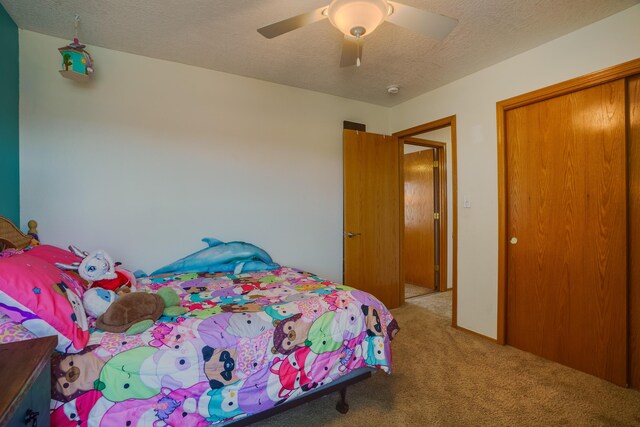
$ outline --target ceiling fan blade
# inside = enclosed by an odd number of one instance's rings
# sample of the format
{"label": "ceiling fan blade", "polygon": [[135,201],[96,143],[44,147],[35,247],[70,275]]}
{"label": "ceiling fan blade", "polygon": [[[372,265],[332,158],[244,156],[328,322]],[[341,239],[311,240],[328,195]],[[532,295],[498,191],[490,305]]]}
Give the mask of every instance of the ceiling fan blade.
{"label": "ceiling fan blade", "polygon": [[392,6],[394,11],[386,20],[397,25],[404,27],[428,37],[440,40],[444,39],[452,30],[457,24],[459,20],[431,12],[395,2],[389,2]]}
{"label": "ceiling fan blade", "polygon": [[309,12],[292,17],[258,29],[257,31],[265,37],[269,39],[276,37],[304,26],[327,18],[322,12],[327,8],[326,6]]}
{"label": "ceiling fan blade", "polygon": [[347,67],[357,65],[362,54],[362,39],[348,36],[345,35],[343,43],[342,54],[341,58],[340,67]]}

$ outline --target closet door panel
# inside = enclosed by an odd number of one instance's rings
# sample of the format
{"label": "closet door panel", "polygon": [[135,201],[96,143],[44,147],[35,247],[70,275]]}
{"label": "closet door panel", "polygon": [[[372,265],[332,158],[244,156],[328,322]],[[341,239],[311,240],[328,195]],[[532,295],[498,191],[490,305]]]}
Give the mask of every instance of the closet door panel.
{"label": "closet door panel", "polygon": [[625,81],[620,80],[510,110],[506,114],[507,178],[507,268],[507,343],[514,346],[622,385],[626,384],[627,369],[627,234],[625,108]]}
{"label": "closet door panel", "polygon": [[629,160],[628,164],[629,178],[629,242],[630,246],[629,267],[629,281],[630,315],[629,319],[630,331],[630,346],[630,385],[636,389],[640,388],[640,74],[628,79],[627,101],[629,121]]}

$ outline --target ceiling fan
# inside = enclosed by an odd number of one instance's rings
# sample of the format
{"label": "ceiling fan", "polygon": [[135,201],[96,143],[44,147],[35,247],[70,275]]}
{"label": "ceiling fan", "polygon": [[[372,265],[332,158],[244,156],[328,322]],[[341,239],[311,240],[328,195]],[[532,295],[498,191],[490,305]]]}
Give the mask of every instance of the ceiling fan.
{"label": "ceiling fan", "polygon": [[445,38],[457,24],[459,20],[445,16],[409,6],[401,3],[384,0],[333,0],[329,5],[268,25],[257,30],[263,36],[270,39],[310,24],[328,18],[332,25],[345,34],[344,39],[340,66],[345,67],[355,65],[360,66],[362,51],[362,38],[370,34],[385,20],[414,31],[427,37],[441,40]]}

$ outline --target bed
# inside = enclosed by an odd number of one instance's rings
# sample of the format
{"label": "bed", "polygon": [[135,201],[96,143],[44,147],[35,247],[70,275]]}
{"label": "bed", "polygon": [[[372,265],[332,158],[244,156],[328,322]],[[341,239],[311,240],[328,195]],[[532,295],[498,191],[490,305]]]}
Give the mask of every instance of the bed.
{"label": "bed", "polygon": [[[391,341],[399,329],[393,317],[380,301],[367,293],[323,279],[312,274],[290,267],[246,273],[187,273],[139,278],[136,291],[154,293],[166,287],[174,288],[187,312],[177,317],[162,317],[143,333],[130,335],[106,332],[96,329],[94,318],[80,319],[82,284],[72,273],[49,269],[53,262],[73,262],[73,253],[45,245],[28,250],[13,250],[0,259],[0,312],[5,317],[0,322],[0,340],[57,334],[59,338],[58,352],[52,356],[51,422],[53,426],[176,426],[245,425],[325,393],[340,391],[339,411],[346,412],[345,392],[348,385],[367,378],[375,371],[391,372]],[[13,271],[22,265],[41,266],[52,277]],[[58,308],[53,319],[45,320],[43,297],[51,298],[49,306]],[[30,294],[20,301],[13,288],[25,286]],[[8,307],[7,298],[20,306],[21,314]],[[64,327],[54,322],[66,319]],[[29,300],[35,296],[41,305]]]}

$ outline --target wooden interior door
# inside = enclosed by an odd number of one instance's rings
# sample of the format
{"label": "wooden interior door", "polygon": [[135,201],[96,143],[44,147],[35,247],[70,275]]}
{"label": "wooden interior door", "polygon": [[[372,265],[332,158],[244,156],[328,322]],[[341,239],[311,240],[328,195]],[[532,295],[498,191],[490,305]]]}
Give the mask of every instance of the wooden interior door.
{"label": "wooden interior door", "polygon": [[434,214],[435,210],[434,197],[434,149],[426,149],[404,155],[404,237],[404,261],[405,283],[411,284],[435,290],[435,229]]}
{"label": "wooden interior door", "polygon": [[625,81],[620,80],[506,111],[507,225],[507,322],[506,339],[508,344],[622,385],[626,384],[627,344],[627,224],[625,149]]}
{"label": "wooden interior door", "polygon": [[373,294],[389,308],[399,307],[400,303],[400,214],[399,155],[398,139],[394,137],[350,130],[344,130],[344,280],[345,284]]}

